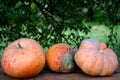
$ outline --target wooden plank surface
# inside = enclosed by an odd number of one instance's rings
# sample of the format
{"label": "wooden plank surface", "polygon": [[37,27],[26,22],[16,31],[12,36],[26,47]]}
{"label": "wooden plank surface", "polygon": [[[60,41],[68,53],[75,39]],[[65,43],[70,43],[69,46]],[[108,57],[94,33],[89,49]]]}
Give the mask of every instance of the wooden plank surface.
{"label": "wooden plank surface", "polygon": [[51,70],[45,69],[41,72],[41,73],[34,77],[25,79],[16,79],[8,76],[3,72],[1,68],[0,69],[0,80],[120,80],[120,65],[117,70],[116,70],[112,76],[100,77],[99,76],[97,77],[90,76],[85,74],[81,71],[80,70],[79,68],[76,72],[64,74],[66,73],[62,74],[64,73],[56,73],[49,71]]}

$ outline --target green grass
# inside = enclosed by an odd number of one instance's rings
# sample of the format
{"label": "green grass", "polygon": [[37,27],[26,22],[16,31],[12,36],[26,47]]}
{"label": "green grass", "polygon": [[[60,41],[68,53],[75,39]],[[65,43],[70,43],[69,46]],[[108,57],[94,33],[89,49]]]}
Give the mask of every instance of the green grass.
{"label": "green grass", "polygon": [[109,32],[109,28],[108,30],[104,25],[95,25],[97,26],[93,26],[91,29],[91,32],[86,36],[88,37],[92,37],[97,39],[106,43],[108,41],[108,37],[110,30]]}

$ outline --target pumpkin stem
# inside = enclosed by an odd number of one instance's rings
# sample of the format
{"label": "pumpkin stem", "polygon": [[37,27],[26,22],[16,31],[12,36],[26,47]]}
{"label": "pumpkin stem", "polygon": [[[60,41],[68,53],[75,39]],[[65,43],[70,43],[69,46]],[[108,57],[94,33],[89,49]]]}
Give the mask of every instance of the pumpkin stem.
{"label": "pumpkin stem", "polygon": [[99,51],[102,55],[103,53],[103,49],[101,49],[103,48],[99,49]]}
{"label": "pumpkin stem", "polygon": [[20,43],[20,41],[18,41],[18,45],[19,49],[23,49]]}

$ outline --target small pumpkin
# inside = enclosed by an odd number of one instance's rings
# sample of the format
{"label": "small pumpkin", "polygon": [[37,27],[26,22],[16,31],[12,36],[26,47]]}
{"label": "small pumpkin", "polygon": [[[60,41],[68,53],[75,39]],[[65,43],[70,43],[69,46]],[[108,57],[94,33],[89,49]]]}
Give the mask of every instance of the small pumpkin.
{"label": "small pumpkin", "polygon": [[45,57],[43,49],[35,40],[27,38],[22,38],[20,39],[19,39],[13,42],[7,46],[2,56],[1,62],[2,70],[9,76],[17,78],[26,78],[31,77],[36,75],[40,72],[41,72],[45,64]]}
{"label": "small pumpkin", "polygon": [[46,55],[46,62],[50,70],[54,71],[55,72],[65,72],[65,73],[74,71],[75,67],[74,58],[74,50],[70,45],[63,43],[59,43],[57,44],[56,44],[50,47],[47,52]]}
{"label": "small pumpkin", "polygon": [[99,42],[98,40],[91,38],[92,39],[87,39],[83,40],[79,48],[79,49],[75,55],[74,59],[75,59],[76,64],[80,67],[82,71],[89,75],[96,76],[105,76],[112,75],[115,70],[116,70],[118,66],[118,62],[116,54],[114,53],[112,49],[108,48],[107,47],[105,43],[103,42]]}

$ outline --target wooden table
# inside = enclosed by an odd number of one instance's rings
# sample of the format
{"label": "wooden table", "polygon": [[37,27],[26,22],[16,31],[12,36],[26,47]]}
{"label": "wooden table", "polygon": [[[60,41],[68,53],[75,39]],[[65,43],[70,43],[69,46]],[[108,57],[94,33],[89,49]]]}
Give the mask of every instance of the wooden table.
{"label": "wooden table", "polygon": [[100,77],[95,77],[84,74],[82,71],[81,72],[79,68],[76,72],[72,73],[64,74],[66,73],[62,74],[64,73],[56,73],[52,72],[49,70],[48,69],[44,69],[41,73],[34,77],[25,79],[17,79],[10,77],[5,74],[4,73],[1,69],[0,67],[0,80],[120,80],[120,65],[117,70],[116,70],[112,76]]}

